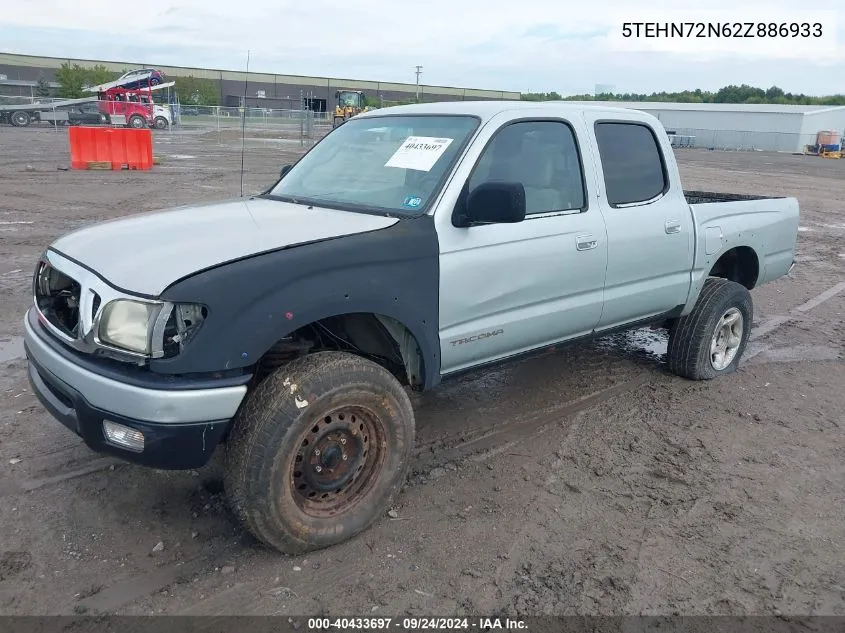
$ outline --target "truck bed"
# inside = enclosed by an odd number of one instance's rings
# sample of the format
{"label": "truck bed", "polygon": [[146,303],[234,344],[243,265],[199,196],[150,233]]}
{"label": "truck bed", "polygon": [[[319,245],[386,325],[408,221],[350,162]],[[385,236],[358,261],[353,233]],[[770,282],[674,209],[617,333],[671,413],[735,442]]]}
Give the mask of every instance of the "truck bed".
{"label": "truck bed", "polygon": [[770,199],[781,199],[784,197],[778,196],[765,196],[741,194],[722,193],[701,191],[689,191],[685,190],[684,194],[689,204],[700,204],[745,201],[756,201]]}

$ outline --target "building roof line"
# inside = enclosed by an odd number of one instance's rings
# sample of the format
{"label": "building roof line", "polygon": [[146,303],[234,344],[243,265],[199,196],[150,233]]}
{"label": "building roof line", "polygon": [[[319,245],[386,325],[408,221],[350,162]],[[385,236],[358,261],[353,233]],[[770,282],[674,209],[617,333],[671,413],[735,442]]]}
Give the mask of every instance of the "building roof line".
{"label": "building roof line", "polygon": [[[22,62],[24,58],[36,60],[49,60],[56,63],[52,68],[57,68],[64,62],[83,64],[105,64],[122,65],[136,67],[151,67],[155,65],[113,60],[97,60],[68,57],[60,57],[22,54],[0,51],[0,56],[20,59]],[[249,71],[249,75],[268,75],[315,80],[323,80],[340,84],[347,82],[369,83],[380,84],[392,84],[415,90],[416,84],[395,81],[362,79],[354,79],[338,77],[316,76],[273,72]],[[519,95],[519,92],[499,89],[471,88],[467,87],[420,84],[421,89],[435,90],[439,89],[494,93],[498,92],[502,95]],[[245,75],[245,71],[241,70],[218,68],[205,68],[175,65],[171,64],[159,64],[163,67],[187,71],[199,71],[207,73],[234,73]]]}

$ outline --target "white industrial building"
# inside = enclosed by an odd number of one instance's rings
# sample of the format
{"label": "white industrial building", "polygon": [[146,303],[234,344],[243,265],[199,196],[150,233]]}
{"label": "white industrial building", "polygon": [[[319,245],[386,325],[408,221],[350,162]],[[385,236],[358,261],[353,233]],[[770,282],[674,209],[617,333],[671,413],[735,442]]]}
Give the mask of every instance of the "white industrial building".
{"label": "white industrial building", "polygon": [[700,103],[626,102],[602,102],[592,101],[578,103],[630,108],[644,111],[657,117],[668,131],[674,132],[676,145],[688,145],[701,148],[802,152],[806,145],[815,145],[817,133],[824,130],[832,130],[845,135],[845,106],[780,105],[776,104],[722,104]]}

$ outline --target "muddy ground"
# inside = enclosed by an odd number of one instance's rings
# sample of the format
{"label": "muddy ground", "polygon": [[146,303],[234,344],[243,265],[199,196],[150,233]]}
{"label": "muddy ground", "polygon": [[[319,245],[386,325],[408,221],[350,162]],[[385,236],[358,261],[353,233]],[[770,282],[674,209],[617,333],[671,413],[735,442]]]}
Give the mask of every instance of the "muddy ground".
{"label": "muddy ground", "polygon": [[[754,291],[755,333],[740,371],[728,379],[698,384],[669,375],[662,360],[666,339],[652,330],[617,336],[444,383],[436,392],[414,396],[419,430],[413,473],[397,501],[394,514],[345,545],[293,559],[263,550],[235,524],[227,509],[218,460],[196,472],[158,472],[96,456],[44,412],[28,389],[20,339],[33,264],[50,239],[86,223],[166,206],[239,195],[239,139],[198,132],[156,134],[156,152],[163,160],[152,172],[78,172],[58,170],[68,164],[65,132],[1,128],[0,141],[0,614],[430,614],[845,614],[845,369],[845,161],[786,155],[678,150],[686,188],[799,197],[802,213],[797,267],[791,276]],[[301,147],[296,133],[289,139],[247,140],[245,192],[259,191]]]}

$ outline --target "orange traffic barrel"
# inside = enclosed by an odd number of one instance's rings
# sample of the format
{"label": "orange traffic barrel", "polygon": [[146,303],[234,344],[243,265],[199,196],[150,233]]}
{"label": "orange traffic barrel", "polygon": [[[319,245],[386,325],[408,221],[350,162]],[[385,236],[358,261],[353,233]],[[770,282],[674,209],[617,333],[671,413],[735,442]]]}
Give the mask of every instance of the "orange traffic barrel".
{"label": "orange traffic barrel", "polygon": [[110,163],[113,170],[126,169],[135,169],[148,170],[152,168],[153,160],[151,131],[147,129],[121,128],[106,128],[73,126],[68,129],[70,147],[71,169],[88,169],[90,163]]}

